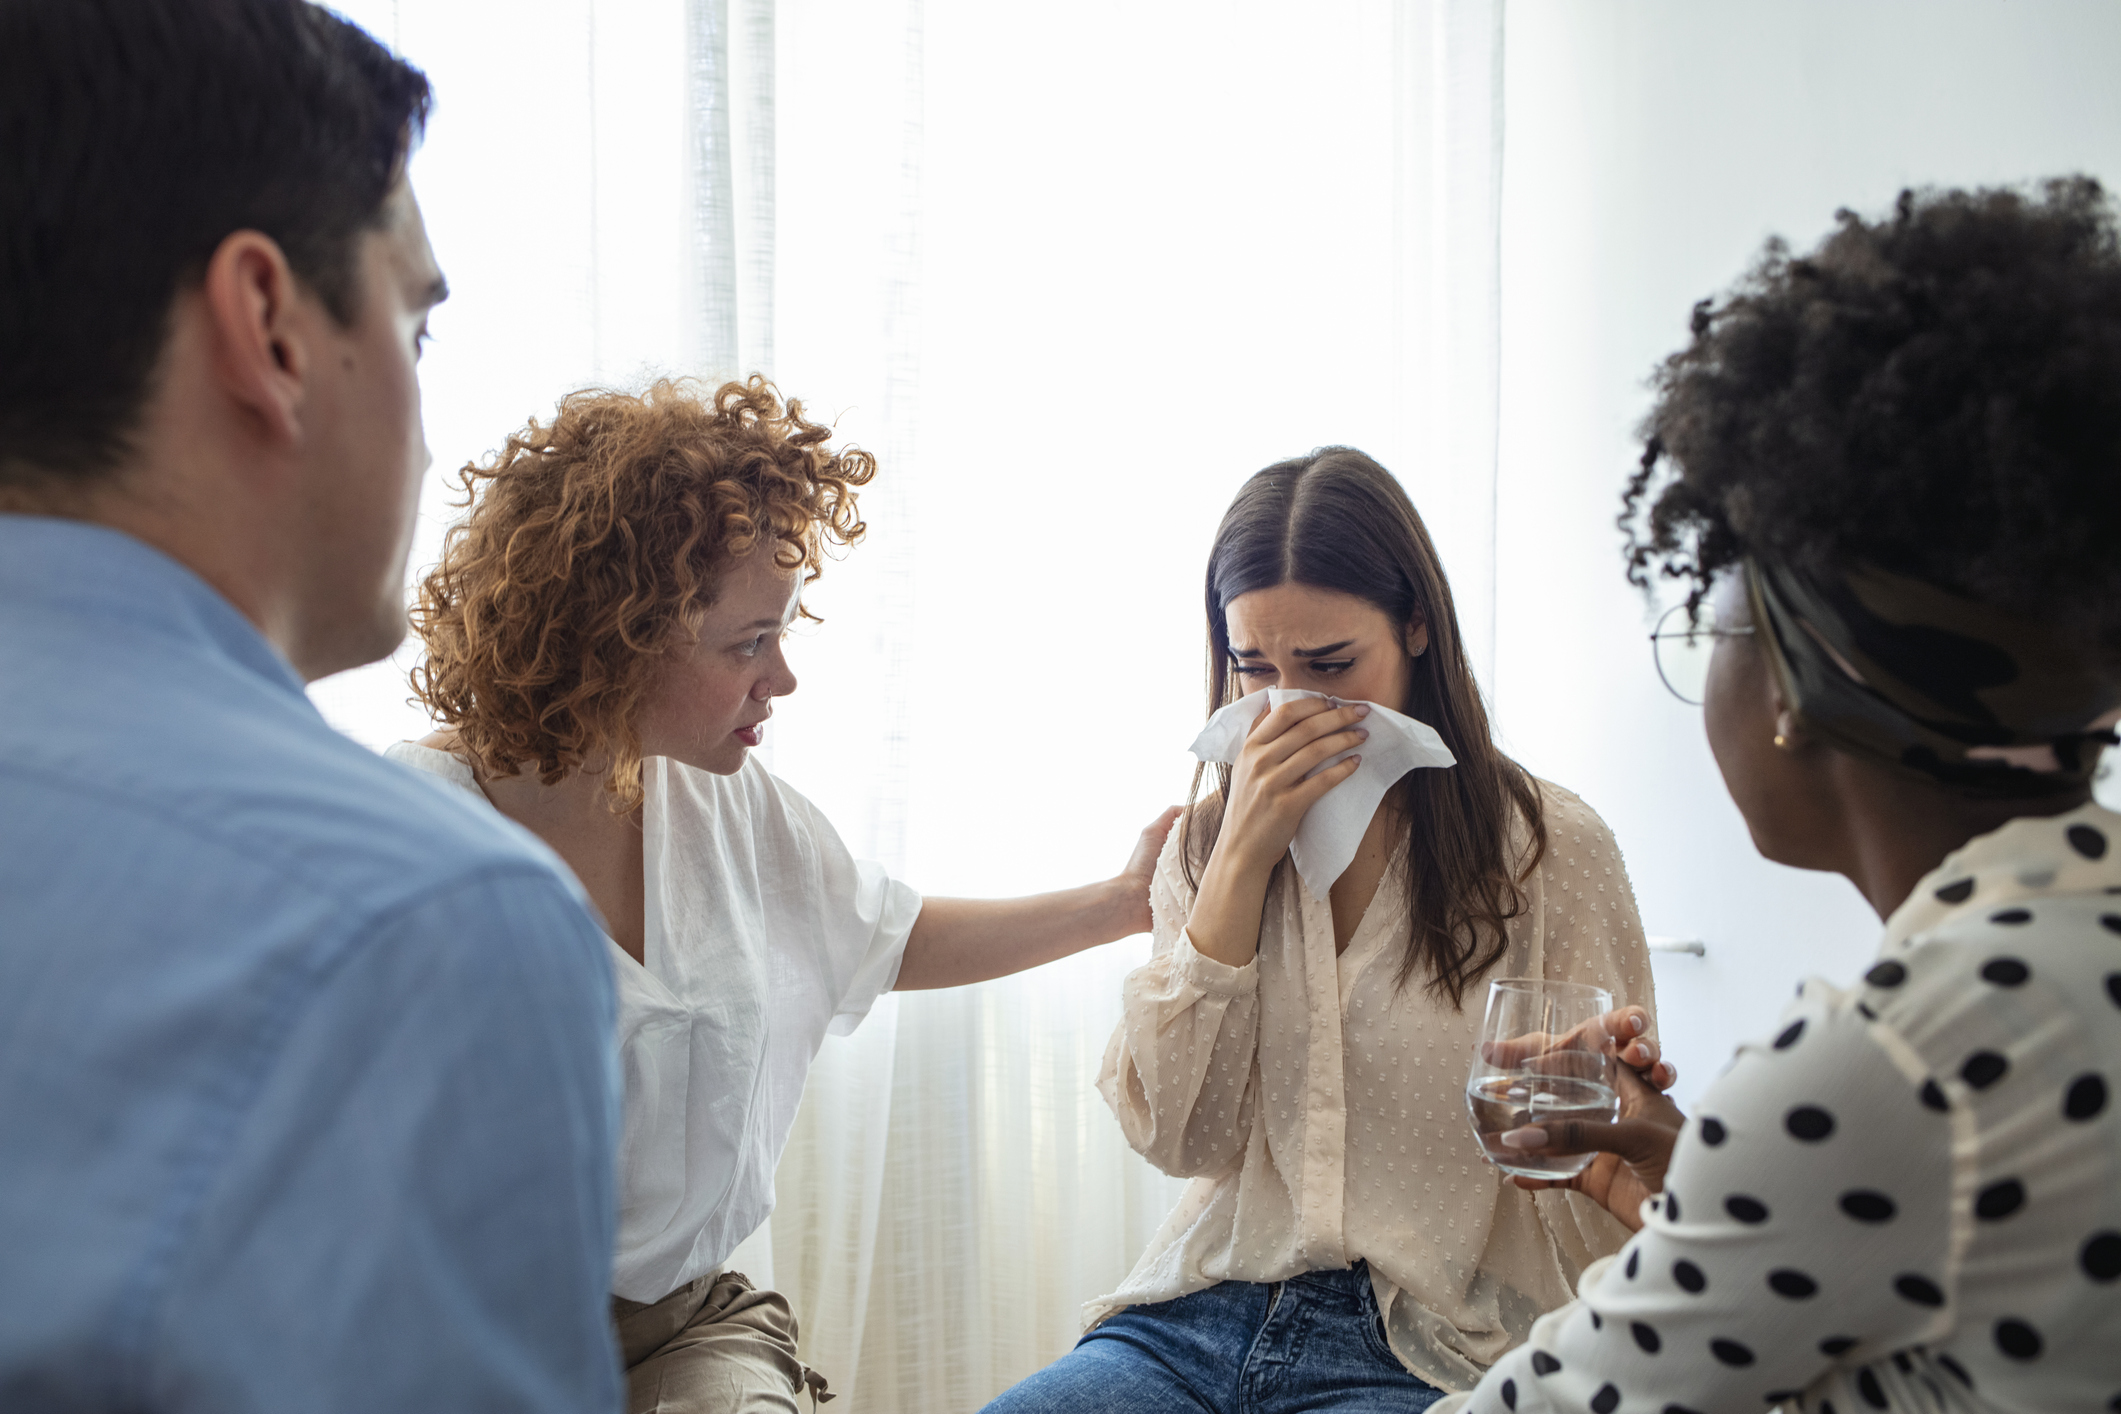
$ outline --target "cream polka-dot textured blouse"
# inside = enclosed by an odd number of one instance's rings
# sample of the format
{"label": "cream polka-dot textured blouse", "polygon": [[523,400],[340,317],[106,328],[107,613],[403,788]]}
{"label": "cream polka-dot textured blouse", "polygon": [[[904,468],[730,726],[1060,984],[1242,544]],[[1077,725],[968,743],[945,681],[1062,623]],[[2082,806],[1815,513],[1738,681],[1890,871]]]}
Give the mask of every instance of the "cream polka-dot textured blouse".
{"label": "cream polka-dot textured blouse", "polygon": [[1527,1345],[1501,1361],[1466,1403],[1480,1414],[1678,1414],[1782,1407],[1812,1414],[1874,1414],[1878,1411],[2121,1411],[2121,1119],[2112,1094],[2121,1066],[2121,815],[2090,805],[2059,818],[2015,820],[1948,857],[1888,920],[1881,956],[1852,991],[1808,980],[1773,1037],[1743,1047],[1681,1132],[1663,1197],[1646,1204],[1644,1229],[1618,1258],[1583,1277],[1581,1301],[1540,1321]]}
{"label": "cream polka-dot textured blouse", "polygon": [[[1462,1010],[1432,996],[1419,975],[1404,989],[1395,984],[1411,922],[1401,870],[1389,871],[1344,953],[1336,957],[1330,908],[1285,868],[1268,896],[1256,958],[1236,969],[1200,955],[1183,931],[1192,902],[1173,830],[1152,883],[1154,955],[1124,982],[1123,1019],[1108,1048],[1099,1083],[1132,1145],[1165,1173],[1195,1178],[1120,1289],[1084,1308],[1088,1324],[1130,1305],[1165,1301],[1226,1280],[1269,1282],[1367,1260],[1391,1347],[1410,1371],[1444,1389],[1468,1389],[1492,1361],[1526,1338],[1539,1315],[1568,1301],[1581,1269],[1623,1243],[1627,1231],[1608,1214],[1573,1192],[1524,1193],[1486,1163],[1471,1129],[1463,1091],[1486,1002],[1486,982],[1469,989]],[[1607,826],[1574,794],[1541,781],[1549,848],[1525,885],[1528,908],[1507,926],[1508,954],[1488,976],[1541,976],[1601,985],[1621,1004],[1653,1005],[1647,946],[1620,853]]]}

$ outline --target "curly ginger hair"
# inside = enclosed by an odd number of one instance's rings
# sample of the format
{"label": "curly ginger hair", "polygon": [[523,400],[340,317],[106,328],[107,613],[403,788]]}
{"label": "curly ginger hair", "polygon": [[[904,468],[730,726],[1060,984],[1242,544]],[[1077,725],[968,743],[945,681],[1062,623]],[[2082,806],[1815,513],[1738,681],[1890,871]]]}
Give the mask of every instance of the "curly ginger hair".
{"label": "curly ginger hair", "polygon": [[411,621],[427,652],[410,676],[414,693],[438,721],[456,730],[458,748],[482,777],[512,776],[531,763],[547,785],[588,763],[609,767],[606,788],[614,811],[639,805],[641,748],[633,722],[665,651],[692,642],[727,564],[773,539],[776,562],[816,580],[827,544],[852,545],[863,536],[856,491],[875,476],[875,458],[856,448],[831,449],[829,428],[804,419],[802,405],[757,376],[723,384],[708,397],[694,380],[660,380],[639,395],[592,389],[565,397],[550,423],[533,420],[487,462],[466,464],[458,475],[467,512],[448,532],[439,564],[421,581]]}

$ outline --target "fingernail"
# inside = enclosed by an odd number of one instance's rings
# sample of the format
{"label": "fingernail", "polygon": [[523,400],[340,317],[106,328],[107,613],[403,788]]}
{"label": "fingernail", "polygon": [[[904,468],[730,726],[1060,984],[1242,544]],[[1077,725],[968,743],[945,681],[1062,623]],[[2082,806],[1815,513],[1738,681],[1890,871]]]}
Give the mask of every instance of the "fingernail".
{"label": "fingernail", "polygon": [[1356,718],[1358,721],[1370,714],[1371,708],[1368,704],[1357,704],[1355,708]]}
{"label": "fingernail", "polygon": [[1508,1147],[1527,1150],[1545,1147],[1547,1140],[1547,1135],[1545,1129],[1535,1126],[1525,1126],[1506,1132],[1499,1136],[1501,1143]]}
{"label": "fingernail", "polygon": [[1355,733],[1359,741],[1367,740],[1368,734],[1367,730],[1358,728]]}
{"label": "fingernail", "polygon": [[1679,1073],[1676,1066],[1666,1061],[1666,1067],[1668,1079],[1668,1083],[1676,1083]]}
{"label": "fingernail", "polygon": [[1639,1034],[1646,1029],[1646,1019],[1639,1014],[1630,1018],[1632,1028],[1635,1033]]}

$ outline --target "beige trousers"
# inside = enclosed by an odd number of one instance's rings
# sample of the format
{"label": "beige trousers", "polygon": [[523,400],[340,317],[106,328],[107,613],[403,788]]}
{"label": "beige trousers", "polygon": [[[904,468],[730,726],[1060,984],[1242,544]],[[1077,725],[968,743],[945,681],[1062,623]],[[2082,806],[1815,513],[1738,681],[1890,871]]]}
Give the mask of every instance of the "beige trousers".
{"label": "beige trousers", "polygon": [[803,1365],[797,1354],[797,1322],[785,1298],[776,1292],[759,1290],[741,1273],[723,1272],[693,1282],[657,1302],[645,1304],[613,1297],[613,1313],[628,1379],[628,1414],[798,1414],[798,1397],[808,1385],[815,1401],[832,1399],[823,1378]]}

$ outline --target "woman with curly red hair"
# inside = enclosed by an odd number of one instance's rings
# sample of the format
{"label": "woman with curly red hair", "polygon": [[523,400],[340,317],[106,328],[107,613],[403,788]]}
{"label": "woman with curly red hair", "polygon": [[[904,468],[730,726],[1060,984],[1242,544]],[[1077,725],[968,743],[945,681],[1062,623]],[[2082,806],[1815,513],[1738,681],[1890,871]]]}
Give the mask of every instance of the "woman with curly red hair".
{"label": "woman with curly red hair", "polygon": [[443,730],[388,754],[456,784],[539,836],[573,869],[604,917],[616,971],[625,1105],[614,1307],[634,1411],[792,1410],[805,1384],[824,1385],[800,1360],[788,1304],[722,1264],[772,1210],[773,1172],[823,1035],[851,1030],[884,991],[961,985],[1011,973],[1149,928],[1148,876],[1175,810],[1148,828],[1120,876],[1078,889],[1019,900],[928,899],[849,853],[828,819],[751,758],[774,699],[796,688],[780,647],[828,543],[853,544],[864,533],[855,500],[876,466],[757,378],[701,396],[692,384],[660,381],[641,395],[584,391],[512,437],[489,463],[463,469],[468,509],[420,590],[414,621],[428,652],[411,681]]}

